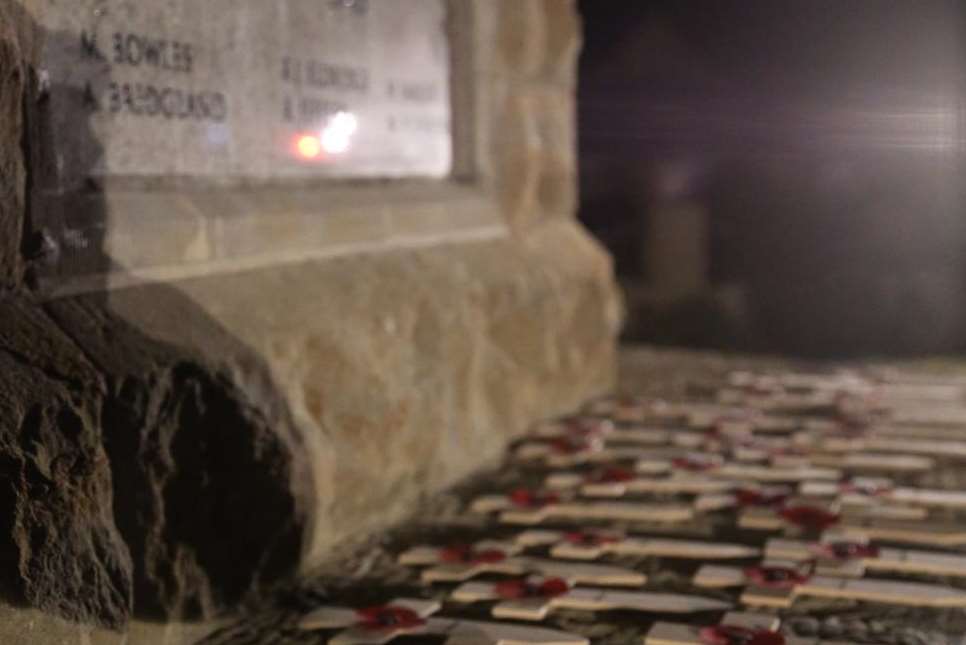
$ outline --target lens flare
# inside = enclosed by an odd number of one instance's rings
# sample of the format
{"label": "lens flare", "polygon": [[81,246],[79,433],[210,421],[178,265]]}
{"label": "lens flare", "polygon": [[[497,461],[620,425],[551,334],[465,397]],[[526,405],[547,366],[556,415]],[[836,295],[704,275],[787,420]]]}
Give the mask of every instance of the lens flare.
{"label": "lens flare", "polygon": [[310,134],[304,134],[297,137],[295,146],[298,156],[307,160],[317,159],[322,152],[323,146],[318,136]]}
{"label": "lens flare", "polygon": [[331,119],[327,125],[322,131],[320,140],[322,149],[329,154],[336,155],[346,153],[351,146],[353,136],[358,128],[358,119],[350,112],[338,112]]}
{"label": "lens flare", "polygon": [[359,126],[357,117],[350,112],[340,111],[331,116],[319,132],[298,133],[293,140],[293,155],[304,161],[323,161],[347,153],[352,145],[352,140]]}

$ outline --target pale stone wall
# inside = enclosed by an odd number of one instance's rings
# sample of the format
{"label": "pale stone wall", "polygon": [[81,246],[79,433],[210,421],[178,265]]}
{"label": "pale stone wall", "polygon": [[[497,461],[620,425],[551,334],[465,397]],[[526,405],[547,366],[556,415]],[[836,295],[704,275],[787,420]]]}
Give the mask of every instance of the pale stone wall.
{"label": "pale stone wall", "polygon": [[[130,630],[134,639],[147,621],[210,620],[271,579],[323,563],[333,543],[403,518],[420,496],[439,490],[496,459],[507,442],[537,418],[565,411],[613,386],[620,307],[609,258],[576,222],[575,71],[581,33],[573,0],[453,0],[454,42],[464,43],[456,107],[457,164],[454,181],[342,187],[310,186],[283,195],[242,190],[199,197],[184,210],[195,217],[183,228],[179,209],[123,188],[92,197],[108,216],[104,255],[128,268],[68,288],[88,293],[51,298],[19,280],[26,177],[18,170],[0,182],[0,231],[13,231],[17,244],[0,247],[0,279],[10,282],[0,333],[0,385],[0,456],[18,465],[23,489],[0,491],[0,507],[38,526],[0,524],[0,575],[14,600],[72,620]],[[23,79],[0,69],[0,167],[23,167],[17,89]],[[75,467],[49,473],[65,496],[50,500],[39,483],[27,434],[73,456]],[[341,209],[325,217],[308,217],[302,208],[322,195],[335,198]],[[64,415],[79,424],[78,449],[56,438]],[[18,36],[0,31],[0,63],[18,47]],[[71,578],[89,569],[95,590]],[[36,535],[48,535],[44,550],[29,542]],[[68,559],[57,540],[71,540]],[[24,400],[24,383],[37,384]]]}

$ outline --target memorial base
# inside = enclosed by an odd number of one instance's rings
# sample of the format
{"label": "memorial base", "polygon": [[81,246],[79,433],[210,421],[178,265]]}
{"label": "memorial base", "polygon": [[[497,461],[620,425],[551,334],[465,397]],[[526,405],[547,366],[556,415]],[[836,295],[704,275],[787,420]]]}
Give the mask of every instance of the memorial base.
{"label": "memorial base", "polygon": [[0,497],[5,517],[15,518],[0,536],[5,578],[16,582],[13,596],[52,614],[122,629],[131,616],[164,622],[209,619],[270,581],[323,564],[333,545],[404,518],[420,498],[498,460],[508,441],[538,418],[566,411],[613,386],[619,307],[608,256],[572,221],[540,225],[526,236],[351,256],[98,293],[46,302],[8,301],[3,317],[0,381],[0,434],[13,440],[0,446],[0,456],[15,466],[12,487]]}

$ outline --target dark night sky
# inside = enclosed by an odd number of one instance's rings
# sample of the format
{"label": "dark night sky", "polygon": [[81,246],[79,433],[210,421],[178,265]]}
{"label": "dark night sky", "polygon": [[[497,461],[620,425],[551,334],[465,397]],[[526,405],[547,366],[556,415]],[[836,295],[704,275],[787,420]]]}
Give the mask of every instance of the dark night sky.
{"label": "dark night sky", "polygon": [[[965,3],[947,0],[587,0],[581,2],[586,38],[581,70],[582,139],[589,145],[600,139],[612,141],[618,133],[669,139],[673,129],[679,138],[718,137],[721,129],[734,132],[753,120],[775,123],[776,129],[784,128],[789,110],[829,115],[842,108],[900,112],[925,108],[963,94],[966,54],[963,46]],[[664,133],[647,132],[648,124]]]}
{"label": "dark night sky", "polygon": [[709,212],[712,285],[738,285],[744,292],[755,347],[820,355],[966,348],[966,193],[962,179],[966,162],[966,0],[582,0],[585,40],[580,72],[579,123],[582,219],[612,250],[623,278],[645,283],[651,213],[676,200],[689,199]]}

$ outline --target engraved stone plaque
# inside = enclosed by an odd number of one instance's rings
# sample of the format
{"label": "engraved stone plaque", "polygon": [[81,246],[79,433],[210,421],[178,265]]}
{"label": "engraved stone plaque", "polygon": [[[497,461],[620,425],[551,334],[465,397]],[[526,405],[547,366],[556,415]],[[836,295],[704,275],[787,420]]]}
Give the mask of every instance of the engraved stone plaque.
{"label": "engraved stone plaque", "polygon": [[48,86],[50,165],[46,190],[70,190],[92,177],[175,177],[266,180],[310,178],[445,177],[451,168],[449,66],[445,0],[35,0],[26,4],[44,33],[41,82]]}

